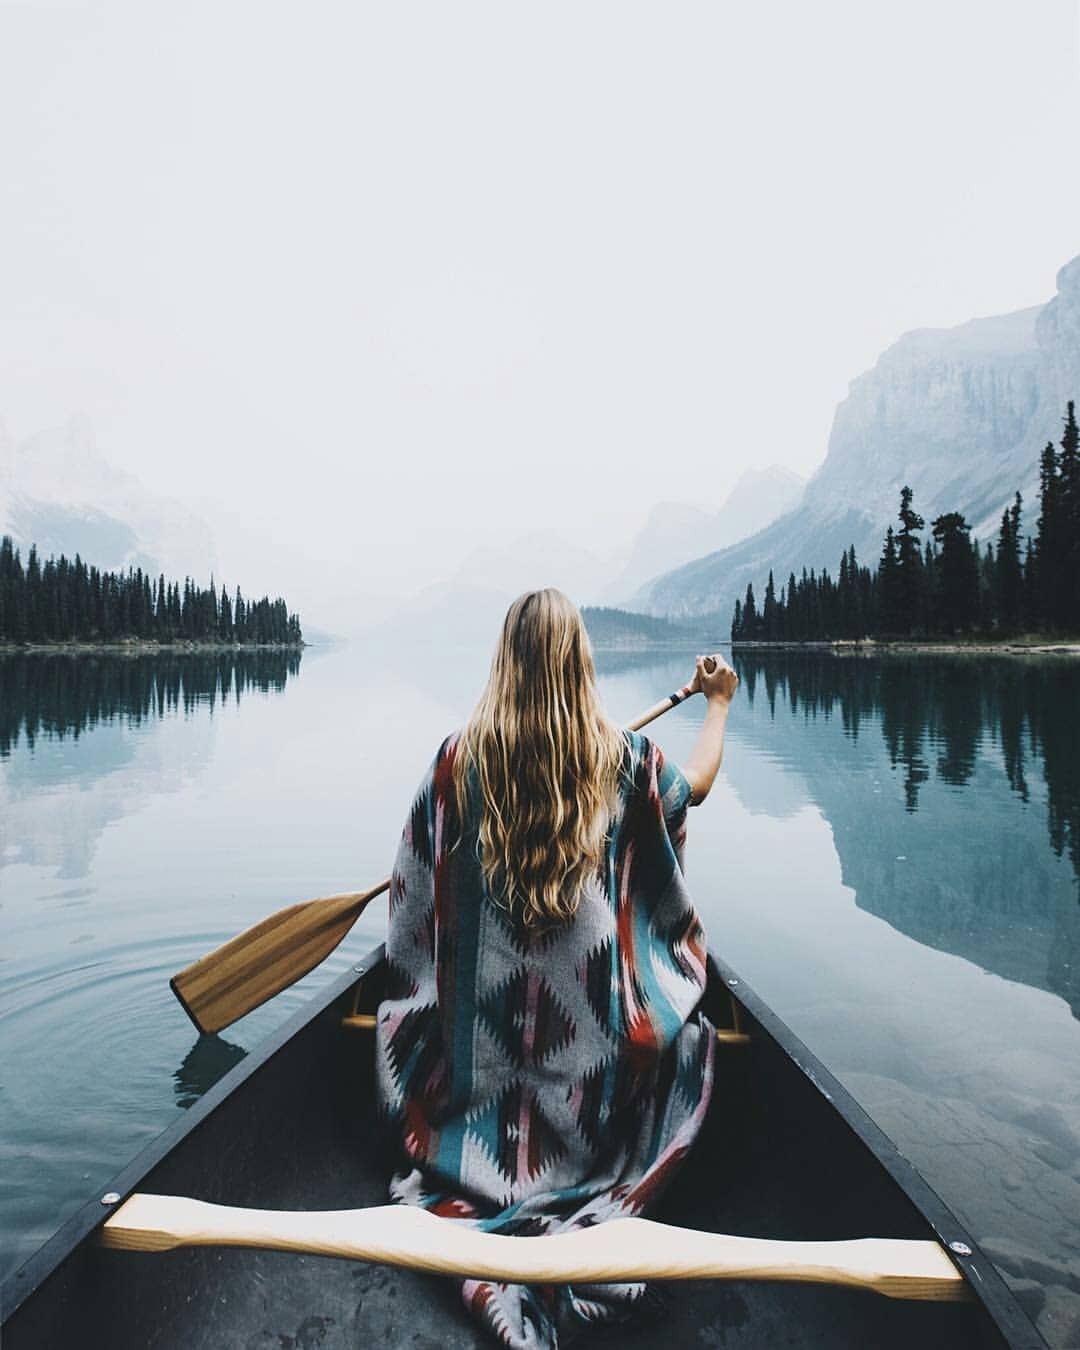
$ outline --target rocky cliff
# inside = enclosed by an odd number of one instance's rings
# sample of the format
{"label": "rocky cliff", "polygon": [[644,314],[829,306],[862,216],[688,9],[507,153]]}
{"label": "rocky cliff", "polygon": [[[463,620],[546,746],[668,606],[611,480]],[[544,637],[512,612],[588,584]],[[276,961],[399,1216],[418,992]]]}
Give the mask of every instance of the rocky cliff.
{"label": "rocky cliff", "polygon": [[796,508],[764,530],[650,581],[635,596],[635,607],[656,614],[689,615],[717,611],[727,615],[749,581],[760,591],[771,566],[779,585],[793,569],[828,567],[835,573],[842,548],[853,543],[862,562],[876,562],[885,529],[894,521],[900,488],[907,482],[915,492],[915,506],[927,521],[948,510],[962,510],[981,540],[993,537],[1002,511],[1018,487],[1025,495],[1025,527],[1034,532],[1038,454],[1047,440],[1059,438],[1066,400],[1080,398],[1080,256],[1060,269],[1056,295],[1047,304],[1010,314],[973,320],[951,329],[921,329],[904,335],[881,356],[874,368],[855,379],[835,415],[827,455]]}

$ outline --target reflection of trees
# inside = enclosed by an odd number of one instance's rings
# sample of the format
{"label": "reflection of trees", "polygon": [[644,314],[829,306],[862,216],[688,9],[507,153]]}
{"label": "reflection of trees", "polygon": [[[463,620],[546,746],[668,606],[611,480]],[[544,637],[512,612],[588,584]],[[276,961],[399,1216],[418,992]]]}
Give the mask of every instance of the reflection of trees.
{"label": "reflection of trees", "polygon": [[130,726],[181,709],[188,714],[197,706],[208,706],[211,712],[217,704],[251,690],[281,692],[289,676],[299,672],[300,651],[261,650],[196,653],[149,653],[137,656],[37,653],[0,657],[0,757],[7,756],[22,734],[31,748],[38,737],[75,738],[92,727],[124,717]]}
{"label": "reflection of trees", "polygon": [[1072,670],[1064,665],[1045,670],[1041,691],[1045,696],[1031,708],[1028,719],[1032,741],[1041,749],[1048,792],[1050,842],[1058,854],[1067,853],[1080,878],[1080,721],[1077,716],[1077,680]]}
{"label": "reflection of trees", "polygon": [[816,652],[767,653],[747,650],[734,657],[747,698],[752,702],[763,683],[772,716],[778,697],[807,719],[840,715],[845,732],[855,739],[866,718],[878,719],[892,766],[903,768],[905,804],[909,812],[917,810],[920,787],[931,778],[930,760],[940,781],[962,787],[972,776],[980,743],[987,736],[998,742],[1009,786],[1026,802],[1029,798],[1028,773],[1038,764],[1047,786],[1049,839],[1058,856],[1067,855],[1080,880],[1080,718],[1076,713],[1080,674],[1070,661],[1053,658],[999,658],[892,656],[878,660]]}

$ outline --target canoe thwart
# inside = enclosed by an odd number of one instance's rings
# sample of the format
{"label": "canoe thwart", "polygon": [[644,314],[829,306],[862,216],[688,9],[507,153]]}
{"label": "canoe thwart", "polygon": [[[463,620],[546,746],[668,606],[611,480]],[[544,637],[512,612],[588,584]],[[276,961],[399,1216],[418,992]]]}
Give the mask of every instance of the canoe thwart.
{"label": "canoe thwart", "polygon": [[[377,1018],[375,1014],[359,1012],[341,1017],[341,1027],[349,1030],[372,1031],[376,1028]],[[716,1033],[717,1042],[723,1045],[748,1045],[752,1038],[747,1033],[729,1029],[718,1029]]]}
{"label": "canoe thwart", "polygon": [[839,1241],[789,1242],[697,1231],[637,1218],[618,1219],[589,1228],[540,1237],[517,1237],[488,1233],[415,1207],[391,1205],[354,1210],[280,1211],[227,1207],[187,1198],[134,1193],[99,1231],[102,1246],[125,1251],[160,1252],[183,1246],[240,1246],[356,1259],[450,1275],[519,1283],[617,1283],[647,1280],[734,1279],[827,1283],[871,1290],[893,1298],[960,1302],[972,1298],[967,1283],[942,1246],[931,1240],[868,1238]]}

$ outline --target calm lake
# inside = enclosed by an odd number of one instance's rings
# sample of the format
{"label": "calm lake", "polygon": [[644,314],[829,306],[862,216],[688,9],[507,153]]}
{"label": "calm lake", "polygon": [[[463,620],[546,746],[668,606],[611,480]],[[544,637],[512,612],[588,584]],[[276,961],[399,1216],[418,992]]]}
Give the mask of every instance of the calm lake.
{"label": "calm lake", "polygon": [[[848,657],[792,652],[743,656],[724,766],[712,796],[691,815],[686,869],[712,943],[821,1057],[951,1205],[996,1260],[1053,1346],[1080,1346],[1080,663],[1057,657]],[[218,1038],[199,1039],[167,986],[170,974],[254,921],[295,900],[370,886],[387,875],[411,794],[441,739],[468,715],[485,677],[490,651],[430,649],[315,648],[294,656],[0,657],[0,1276],[14,1269],[114,1172],[319,985],[381,939],[385,913],[376,904],[325,967]],[[624,721],[690,677],[692,653],[598,653],[606,706]],[[693,700],[648,729],[669,755],[685,757],[703,709]]]}

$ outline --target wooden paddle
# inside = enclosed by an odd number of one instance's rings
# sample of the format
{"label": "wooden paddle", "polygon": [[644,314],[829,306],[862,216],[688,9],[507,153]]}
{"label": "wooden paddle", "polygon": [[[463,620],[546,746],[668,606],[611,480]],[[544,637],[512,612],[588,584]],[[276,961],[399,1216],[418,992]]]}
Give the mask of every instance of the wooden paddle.
{"label": "wooden paddle", "polygon": [[774,1280],[837,1284],[867,1289],[895,1298],[960,1302],[972,1298],[965,1279],[940,1245],[933,1241],[870,1238],[842,1241],[790,1242],[695,1231],[637,1218],[618,1219],[593,1227],[541,1238],[488,1234],[415,1207],[394,1205],[335,1211],[272,1211],[221,1206],[182,1197],[134,1194],[104,1223],[99,1239],[107,1248],[159,1252],[182,1246],[229,1245],[342,1257],[451,1275],[516,1283],[615,1283],[652,1280],[717,1279]]}
{"label": "wooden paddle", "polygon": [[[198,1030],[205,1033],[220,1031],[297,981],[321,963],[340,943],[370,901],[390,888],[389,878],[369,891],[336,895],[298,903],[269,916],[173,976],[169,985]],[[640,729],[695,693],[689,683],[644,712],[628,726],[632,732]]]}

